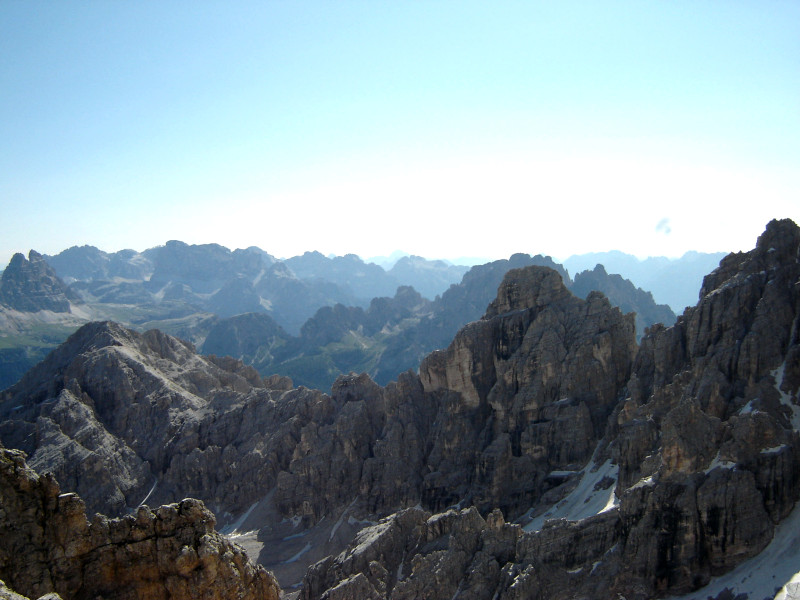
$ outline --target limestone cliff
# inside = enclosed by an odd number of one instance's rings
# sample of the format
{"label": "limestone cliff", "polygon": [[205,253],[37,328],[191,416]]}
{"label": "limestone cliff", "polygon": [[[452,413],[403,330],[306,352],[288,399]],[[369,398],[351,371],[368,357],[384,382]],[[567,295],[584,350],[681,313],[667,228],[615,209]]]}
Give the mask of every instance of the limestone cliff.
{"label": "limestone cliff", "polygon": [[34,312],[42,310],[47,310],[55,312],[70,312],[70,301],[74,296],[40,254],[31,249],[27,261],[21,253],[15,254],[0,278],[0,303],[22,312]]}
{"label": "limestone cliff", "polygon": [[[521,526],[506,523],[498,510],[484,517],[470,508],[436,514],[415,510],[398,513],[362,531],[344,552],[320,562],[307,572],[305,598],[411,598],[423,595],[439,598],[650,598],[691,592],[766,548],[777,525],[792,511],[800,494],[800,408],[798,370],[800,303],[800,230],[790,221],[773,221],[750,253],[729,256],[705,281],[701,301],[671,328],[657,327],[648,333],[632,366],[627,392],[612,412],[604,438],[596,447],[594,459],[578,472],[558,474],[564,483],[550,492],[551,508]],[[456,391],[479,406],[503,354],[492,354],[492,362],[476,359],[463,342],[461,332],[445,359],[432,355],[426,386]],[[486,316],[519,314],[520,300],[549,309],[561,299],[557,288],[521,283],[502,289]],[[785,581],[775,581],[757,590],[755,598],[771,597]],[[531,372],[548,371],[541,360]]]}
{"label": "limestone cliff", "polygon": [[64,600],[97,598],[135,600],[181,599],[200,598],[211,600],[233,598],[244,600],[278,600],[280,591],[274,578],[261,567],[253,565],[242,550],[214,531],[215,517],[197,500],[188,499],[152,510],[142,505],[134,515],[112,520],[98,514],[88,522],[83,502],[75,494],[63,493],[51,475],[40,476],[28,467],[20,451],[0,449],[0,576],[11,591],[33,598],[55,592]]}
{"label": "limestone cliff", "polygon": [[[636,347],[633,321],[597,292],[576,299],[551,268],[531,267],[508,272],[483,318],[461,329],[447,349],[427,356],[418,375],[409,372],[382,388],[364,374],[339,377],[330,394],[292,387],[284,378],[263,379],[237,360],[198,356],[190,345],[154,331],[139,335],[111,323],[87,325],[0,398],[0,439],[29,453],[32,464],[55,472],[67,490],[85,492],[87,504],[120,514],[144,501],[171,502],[190,495],[242,521],[270,506],[273,521],[257,523],[261,539],[288,546],[328,526],[318,547],[308,541],[279,561],[283,567],[322,558],[309,570],[302,590],[306,598],[590,598],[603,597],[648,598],[691,592],[765,548],[800,496],[800,332],[800,229],[790,221],[773,221],[751,252],[731,255],[705,280],[700,301],[670,327],[653,326]],[[277,561],[265,545],[259,554],[264,562]],[[355,538],[339,538],[339,532],[364,528]]]}

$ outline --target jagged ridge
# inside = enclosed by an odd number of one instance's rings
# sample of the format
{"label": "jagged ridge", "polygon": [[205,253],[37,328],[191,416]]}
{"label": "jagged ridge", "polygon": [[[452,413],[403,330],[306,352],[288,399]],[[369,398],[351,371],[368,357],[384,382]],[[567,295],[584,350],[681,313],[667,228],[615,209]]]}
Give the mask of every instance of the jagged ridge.
{"label": "jagged ridge", "polygon": [[197,500],[188,499],[152,510],[142,505],[134,515],[115,520],[97,514],[90,523],[87,519],[83,502],[74,494],[62,494],[52,475],[39,476],[27,466],[21,452],[0,448],[0,576],[15,592],[34,598],[54,591],[66,600],[103,597],[108,599],[145,600],[201,598],[211,600],[235,597],[244,600],[278,600],[280,590],[274,578],[261,567],[253,565],[242,550],[214,531],[215,517]]}
{"label": "jagged ridge", "polygon": [[[378,537],[366,533],[346,553],[317,565],[306,581],[306,594],[348,594],[349,584],[375,597],[411,597],[419,589],[433,589],[435,597],[451,597],[457,591],[477,597],[534,598],[624,596],[636,599],[692,590],[765,546],[776,523],[788,514],[798,497],[798,332],[798,228],[787,222],[772,222],[752,252],[728,257],[705,282],[701,302],[669,328],[653,327],[637,351],[632,324],[599,293],[582,300],[570,295],[555,272],[535,267],[508,274],[485,318],[463,329],[448,349],[427,357],[418,376],[408,373],[383,389],[362,375],[339,378],[330,395],[235,376],[242,363],[200,360],[184,345],[151,332],[152,342],[137,341],[138,354],[106,347],[88,350],[73,370],[45,367],[26,384],[49,375],[53,387],[35,387],[36,403],[24,400],[30,393],[22,384],[5,393],[0,411],[17,421],[13,431],[33,431],[31,424],[47,416],[65,432],[70,420],[48,406],[68,406],[69,393],[115,437],[132,420],[127,406],[146,407],[142,440],[169,442],[169,453],[139,456],[159,482],[157,493],[167,495],[189,488],[219,508],[237,512],[267,500],[284,516],[298,516],[305,527],[336,519],[344,506],[358,506],[363,516],[379,517],[420,503],[422,511],[409,513],[409,533],[396,536],[403,547],[382,565],[357,561]],[[608,510],[584,520],[540,526],[534,518],[525,532],[491,511],[499,506],[509,518],[533,517],[573,491],[599,465],[607,465],[594,488],[611,495]],[[112,405],[120,423],[102,416]],[[428,542],[418,543],[423,520]],[[85,364],[103,364],[100,370],[85,369]],[[478,507],[448,511],[452,505]]]}

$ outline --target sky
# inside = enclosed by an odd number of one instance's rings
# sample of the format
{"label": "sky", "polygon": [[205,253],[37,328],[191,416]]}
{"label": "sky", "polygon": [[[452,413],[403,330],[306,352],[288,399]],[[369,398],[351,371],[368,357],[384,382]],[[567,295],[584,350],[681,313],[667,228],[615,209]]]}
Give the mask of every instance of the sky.
{"label": "sky", "polygon": [[189,243],[218,243],[232,249],[257,246],[280,258],[315,250],[328,254],[387,255],[398,249],[430,258],[504,258],[517,251],[558,257],[615,249],[637,255],[677,257],[690,250],[707,252],[749,250],[771,218],[800,218],[800,3],[795,1],[573,1],[563,2],[381,1],[135,2],[97,0],[52,2],[6,0],[0,4],[0,258],[4,266],[15,251],[54,254],[73,245],[89,244],[109,252],[127,248],[142,250],[176,239]]}

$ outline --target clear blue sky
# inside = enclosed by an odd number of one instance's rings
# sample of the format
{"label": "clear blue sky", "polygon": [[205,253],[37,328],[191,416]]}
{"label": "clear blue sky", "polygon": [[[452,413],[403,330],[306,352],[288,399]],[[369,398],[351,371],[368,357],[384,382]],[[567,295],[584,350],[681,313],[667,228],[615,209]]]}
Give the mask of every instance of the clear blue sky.
{"label": "clear blue sky", "polygon": [[17,251],[55,253],[72,245],[92,244],[105,250],[144,249],[176,238],[190,243],[216,242],[232,248],[256,245],[275,255],[290,256],[308,250],[373,256],[400,249],[430,257],[503,257],[517,251],[556,255],[618,249],[642,256],[750,249],[769,218],[790,216],[800,223],[800,1],[546,2],[331,2],[133,2],[115,1],[47,2],[4,0],[0,12],[0,263]]}

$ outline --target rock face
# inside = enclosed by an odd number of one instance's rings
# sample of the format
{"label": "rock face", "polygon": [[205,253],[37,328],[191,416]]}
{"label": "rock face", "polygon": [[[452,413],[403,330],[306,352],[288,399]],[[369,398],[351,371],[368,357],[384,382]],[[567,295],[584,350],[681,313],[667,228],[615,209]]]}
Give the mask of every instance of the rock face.
{"label": "rock face", "polygon": [[75,298],[41,255],[31,249],[27,261],[21,253],[15,254],[7,267],[3,272],[0,282],[0,303],[17,310],[24,312],[34,312],[42,310],[47,310],[55,312],[70,312],[70,300]]}
{"label": "rock face", "polygon": [[[446,349],[432,353],[422,362],[419,375],[409,372],[382,388],[364,374],[339,377],[329,394],[291,386],[285,379],[266,380],[234,358],[199,357],[191,346],[157,332],[138,334],[109,323],[86,326],[0,398],[0,439],[27,451],[36,467],[54,471],[67,490],[85,491],[87,504],[119,515],[147,500],[169,503],[186,496],[198,497],[219,512],[244,519],[268,506],[295,532],[278,535],[275,544],[294,544],[327,522],[326,545],[347,525],[363,531],[309,569],[302,590],[305,598],[612,598],[643,599],[691,592],[762,550],[800,498],[800,229],[791,221],[772,221],[752,252],[730,255],[704,281],[701,300],[670,327],[654,325],[636,346],[633,320],[596,291],[583,300],[572,295],[555,269],[534,266],[508,271],[483,317],[461,329]],[[280,561],[296,564],[315,554],[310,541]]]}
{"label": "rock face", "polygon": [[545,266],[560,272],[564,281],[569,281],[566,271],[549,257],[538,255],[514,254],[507,260],[500,260],[471,268],[463,277],[460,283],[452,285],[437,298],[431,307],[430,314],[388,339],[372,375],[377,382],[384,384],[396,379],[397,374],[409,369],[415,369],[430,352],[447,347],[464,324],[480,319],[489,303],[495,298],[498,288],[508,270],[530,266]]}
{"label": "rock face", "polygon": [[[136,507],[157,482],[152,497],[168,502],[188,496],[199,496],[216,506],[239,507],[240,492],[254,486],[268,487],[265,477],[274,479],[274,470],[260,463],[261,454],[253,411],[269,411],[277,428],[283,425],[277,412],[271,410],[272,401],[286,393],[284,382],[262,380],[254,370],[230,358],[200,358],[189,344],[155,331],[139,334],[109,322],[87,324],[2,396],[0,436],[6,445],[26,450],[35,469],[52,471],[67,489],[80,493],[91,510],[116,515]],[[257,467],[262,472],[247,483],[227,479],[231,469],[242,469],[243,480]],[[238,446],[239,465],[228,462],[229,454]],[[268,443],[280,450],[280,435]],[[307,391],[298,395],[316,397],[320,393]],[[247,440],[247,447],[239,447],[241,436]],[[244,493],[249,505],[253,491]]]}
{"label": "rock face", "polygon": [[465,327],[446,351],[435,352],[422,361],[420,376],[425,393],[441,397],[444,410],[438,416],[433,449],[429,458],[425,487],[431,508],[442,509],[453,503],[452,492],[458,489],[457,481],[472,492],[471,502],[484,511],[496,507],[516,516],[528,509],[548,487],[545,480],[550,471],[578,470],[589,460],[627,380],[635,349],[633,318],[624,316],[597,292],[583,302],[568,292],[557,272],[546,268],[528,268],[508,272],[484,318]]}
{"label": "rock face", "polygon": [[[511,272],[492,315],[461,332],[448,351],[431,356],[421,378],[410,373],[382,389],[364,375],[339,378],[330,396],[302,388],[288,391],[284,381],[266,381],[235,359],[199,358],[189,345],[155,331],[141,335],[109,322],[86,325],[0,398],[0,436],[5,444],[26,450],[35,468],[52,471],[68,490],[81,493],[91,510],[120,515],[138,505],[150,493],[150,501],[169,502],[187,496],[198,497],[222,512],[240,513],[272,492],[271,501],[283,516],[300,516],[305,524],[314,524],[360,497],[369,514],[387,514],[401,506],[423,505],[435,511],[459,502],[473,503],[486,510],[498,506],[519,515],[553,483],[544,483],[550,470],[576,468],[589,460],[593,440],[599,440],[635,349],[632,322],[597,294],[585,302],[569,294],[557,273],[544,267]],[[549,365],[543,377],[525,378],[527,352]],[[464,377],[445,389],[447,375],[465,368]],[[539,286],[538,294],[526,305],[528,292]],[[572,374],[563,385],[557,381],[565,371]],[[524,296],[510,302],[520,285]],[[562,327],[549,333],[549,324],[560,322]],[[575,327],[567,325],[572,319],[586,321]],[[495,365],[494,353],[501,351],[502,359]]]}
{"label": "rock face", "polygon": [[[591,291],[601,291],[624,312],[636,312],[637,339],[642,336],[645,328],[658,322],[671,326],[676,317],[666,305],[657,306],[650,295],[618,276],[610,276],[599,266],[593,271],[580,274],[573,283],[562,268],[547,257],[518,254],[509,259],[472,268],[460,284],[452,286],[433,302],[428,301],[411,287],[398,287],[394,298],[374,298],[367,309],[339,304],[319,309],[301,328],[297,338],[266,330],[250,316],[238,315],[222,321],[216,326],[203,346],[203,352],[220,354],[223,347],[233,349],[232,355],[255,367],[262,374],[279,373],[290,377],[298,384],[325,390],[329,389],[338,375],[352,371],[368,373],[378,384],[385,385],[408,369],[417,370],[422,359],[430,352],[447,346],[460,328],[482,316],[487,305],[496,295],[497,287],[508,270],[531,265],[548,266],[559,272],[564,282],[573,293],[585,299]],[[328,259],[317,253],[307,253],[302,260],[290,259],[287,263],[298,269],[316,264],[321,274],[325,264],[332,263],[352,277],[368,275],[357,270],[351,273],[343,267],[361,264],[354,256],[347,261]],[[422,268],[430,262],[416,257],[405,257],[394,268]],[[251,286],[238,295],[241,309],[253,294]],[[245,333],[241,325],[253,321],[253,334]],[[318,271],[299,270],[304,275]],[[246,343],[238,342],[239,338],[248,338]]]}
{"label": "rock face", "polygon": [[636,324],[637,340],[641,339],[647,327],[657,323],[670,326],[676,322],[676,316],[667,304],[656,304],[651,293],[635,287],[633,283],[619,275],[609,275],[603,266],[598,264],[593,270],[578,273],[570,286],[570,290],[579,297],[586,298],[591,291],[601,291],[614,306],[618,306],[624,313],[636,313]]}
{"label": "rock face", "polygon": [[[545,515],[563,516],[546,522],[540,517],[523,528],[506,524],[495,511],[482,520],[469,511],[396,515],[362,532],[345,551],[310,568],[305,585],[306,598],[341,597],[407,598],[425,593],[438,598],[588,598],[605,597],[646,598],[689,593],[765,548],[777,524],[790,513],[800,495],[800,417],[797,326],[800,319],[800,231],[791,221],[771,222],[753,252],[729,256],[704,282],[702,299],[696,308],[688,309],[672,328],[656,327],[646,335],[630,373],[627,391],[613,409],[604,438],[596,447],[595,461],[567,479],[563,493]],[[457,350],[462,332],[448,351],[446,362],[433,354],[426,387],[467,390],[460,394],[478,404],[488,376],[470,352]],[[530,278],[510,287],[506,281],[487,315],[514,315],[520,298],[542,297],[541,306],[550,309],[558,302],[558,288],[533,284]],[[610,501],[590,510],[583,508],[599,494]],[[602,463],[616,466],[600,479]],[[757,596],[771,596],[784,581]],[[535,373],[549,370],[539,360]]]}
{"label": "rock face", "polygon": [[245,600],[278,600],[280,591],[276,582],[263,568],[253,565],[242,550],[214,531],[214,516],[199,501],[189,499],[153,510],[141,505],[135,515],[112,520],[97,514],[89,523],[82,500],[74,494],[63,494],[51,475],[40,477],[26,465],[22,453],[0,448],[0,577],[14,591],[33,598],[55,591],[63,600],[101,597],[123,599],[175,599],[204,598],[208,600],[236,597]]}
{"label": "rock face", "polygon": [[[774,525],[789,514],[800,494],[800,408],[798,401],[798,320],[800,316],[800,230],[789,220],[771,222],[751,253],[729,255],[704,281],[698,306],[687,310],[671,329],[657,328],[644,338],[629,385],[630,398],[617,415],[620,486],[629,489],[619,496],[628,536],[622,558],[628,567],[626,586],[656,572],[654,591],[689,591],[762,549],[771,539]],[[636,487],[636,482],[649,477],[658,484]],[[653,522],[659,513],[669,515],[669,521]],[[647,557],[639,551],[642,545],[652,549]],[[658,526],[659,535],[654,536],[652,526]]]}

